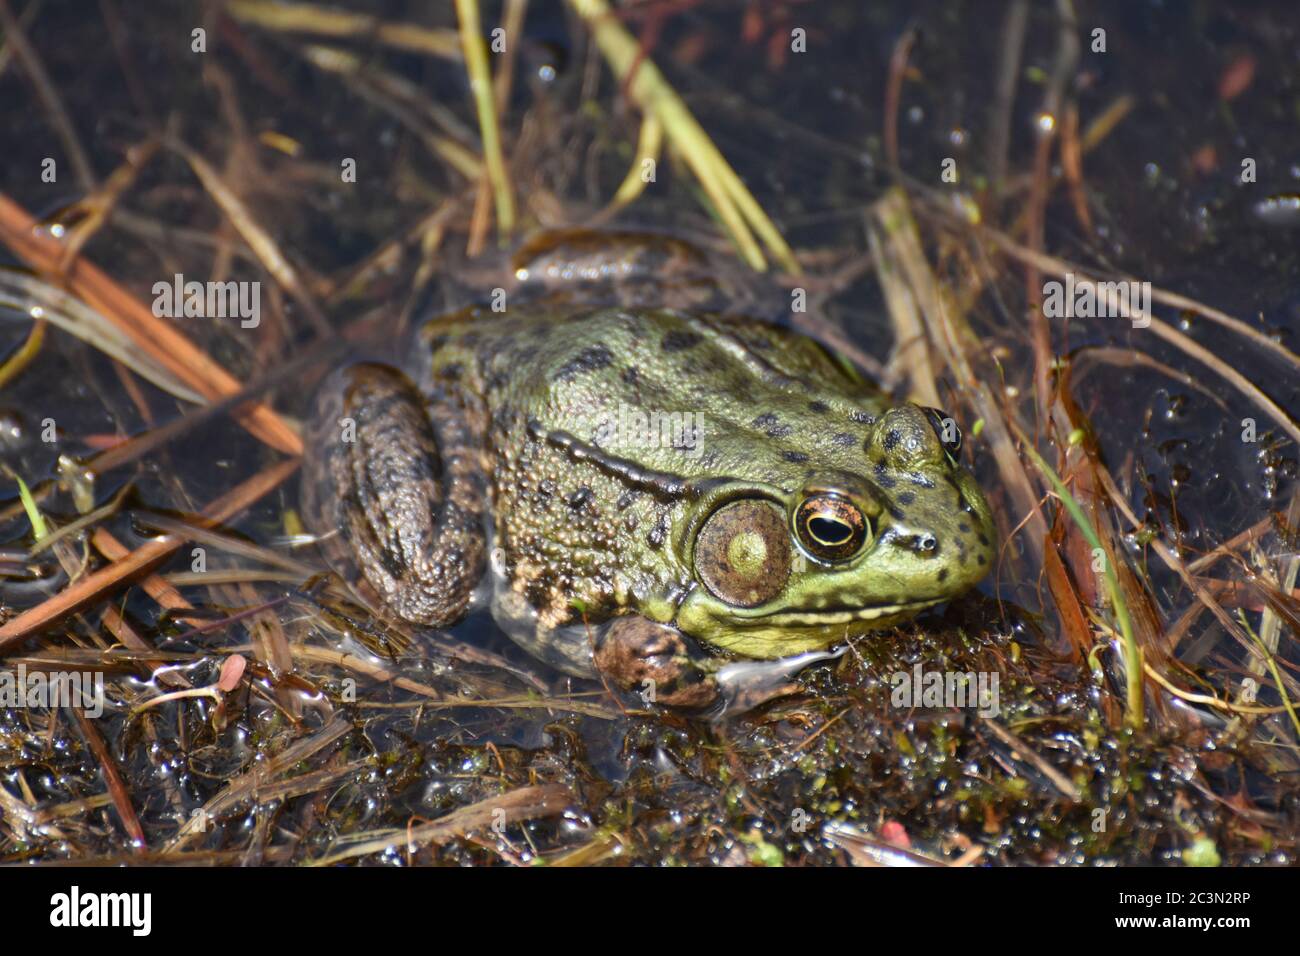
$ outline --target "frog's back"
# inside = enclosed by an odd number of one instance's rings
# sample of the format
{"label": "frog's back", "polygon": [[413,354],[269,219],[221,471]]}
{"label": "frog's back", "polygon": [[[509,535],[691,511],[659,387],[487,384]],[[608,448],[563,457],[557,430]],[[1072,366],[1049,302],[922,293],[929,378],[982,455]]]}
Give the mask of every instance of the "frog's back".
{"label": "frog's back", "polygon": [[668,310],[610,309],[564,313],[530,309],[503,315],[474,309],[431,321],[421,330],[415,377],[425,389],[458,386],[482,397],[497,426],[516,429],[532,423],[548,430],[562,430],[585,443],[608,447],[603,438],[629,439],[628,429],[661,422],[667,427],[683,420],[696,428],[697,448],[668,441],[637,442],[635,459],[644,465],[668,473],[741,475],[780,484],[803,477],[807,461],[858,469],[869,425],[888,406],[882,394],[811,339],[769,324]]}

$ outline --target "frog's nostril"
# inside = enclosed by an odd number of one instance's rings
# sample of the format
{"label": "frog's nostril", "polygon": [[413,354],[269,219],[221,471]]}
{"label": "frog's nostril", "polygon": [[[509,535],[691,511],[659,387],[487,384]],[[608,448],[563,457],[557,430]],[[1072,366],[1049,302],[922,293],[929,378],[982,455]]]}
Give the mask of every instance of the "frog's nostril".
{"label": "frog's nostril", "polygon": [[896,546],[915,553],[925,557],[933,557],[939,552],[939,543],[935,535],[928,533],[923,534],[899,534],[891,536],[891,540]]}

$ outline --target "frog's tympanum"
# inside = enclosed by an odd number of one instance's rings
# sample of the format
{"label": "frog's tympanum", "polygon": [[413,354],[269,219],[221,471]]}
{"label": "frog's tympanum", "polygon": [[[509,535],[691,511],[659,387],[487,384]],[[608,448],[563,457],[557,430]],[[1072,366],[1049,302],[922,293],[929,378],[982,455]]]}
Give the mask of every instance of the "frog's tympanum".
{"label": "frog's tympanum", "polygon": [[324,539],[330,563],[364,595],[406,621],[435,627],[456,623],[481,598],[514,642],[571,675],[602,676],[613,686],[653,692],[656,702],[685,708],[712,706],[719,698],[717,675],[727,661],[789,659],[895,623],[970,589],[991,567],[996,537],[986,500],[960,462],[961,433],[939,410],[890,402],[813,340],[773,326],[707,313],[648,308],[559,308],[549,303],[513,306],[503,313],[477,308],[429,321],[418,330],[401,370],[372,363],[335,371],[319,390],[303,484],[303,513]]}

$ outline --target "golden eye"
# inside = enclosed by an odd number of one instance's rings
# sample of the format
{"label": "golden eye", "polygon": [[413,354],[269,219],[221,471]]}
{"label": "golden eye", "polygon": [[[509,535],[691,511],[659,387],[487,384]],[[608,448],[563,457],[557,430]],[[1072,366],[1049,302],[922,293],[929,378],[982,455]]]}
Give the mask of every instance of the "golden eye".
{"label": "golden eye", "polygon": [[796,533],[801,543],[814,557],[828,561],[841,561],[856,555],[868,539],[870,530],[866,519],[858,508],[846,499],[834,495],[820,494],[806,499],[796,510],[794,522]]}

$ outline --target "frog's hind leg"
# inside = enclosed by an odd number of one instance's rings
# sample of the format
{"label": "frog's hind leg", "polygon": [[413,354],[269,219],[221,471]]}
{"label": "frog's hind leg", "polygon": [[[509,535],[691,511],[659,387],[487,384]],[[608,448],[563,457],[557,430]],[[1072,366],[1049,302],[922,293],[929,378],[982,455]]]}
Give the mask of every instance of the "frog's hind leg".
{"label": "frog's hind leg", "polygon": [[304,519],[322,538],[322,547],[330,566],[368,598],[375,598],[403,620],[430,626],[447,626],[463,617],[485,566],[484,516],[487,506],[487,481],[482,459],[482,412],[452,393],[426,401],[400,371],[379,364],[360,364],[334,371],[319,388],[307,444],[302,487]]}

